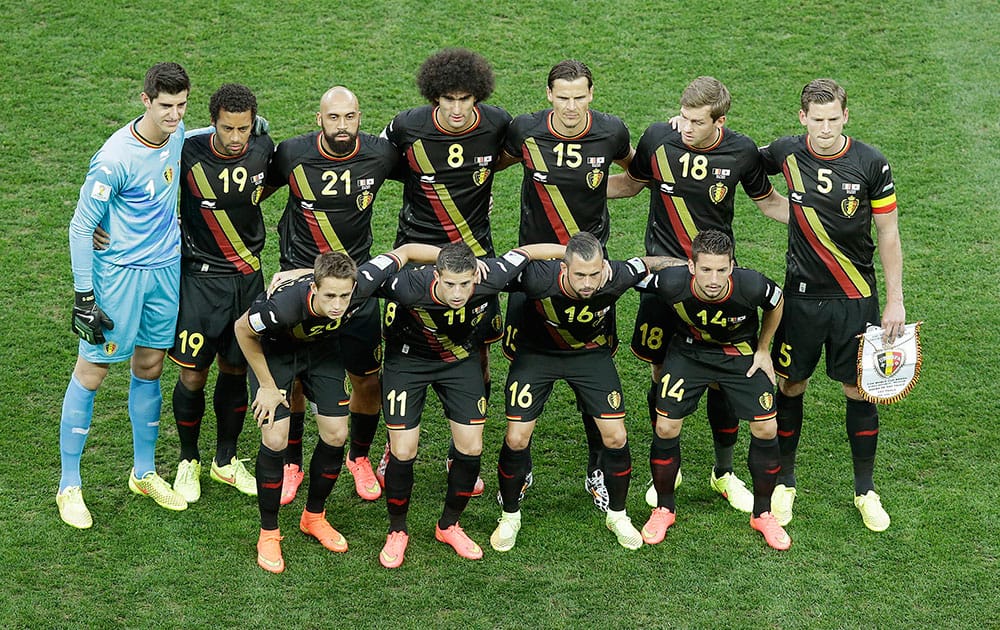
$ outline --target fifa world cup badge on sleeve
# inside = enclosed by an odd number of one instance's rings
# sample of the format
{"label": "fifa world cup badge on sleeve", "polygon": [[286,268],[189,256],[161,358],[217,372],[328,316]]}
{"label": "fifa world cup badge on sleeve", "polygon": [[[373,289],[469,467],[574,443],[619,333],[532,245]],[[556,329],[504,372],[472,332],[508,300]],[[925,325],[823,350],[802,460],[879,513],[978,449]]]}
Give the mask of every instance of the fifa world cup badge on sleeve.
{"label": "fifa world cup badge on sleeve", "polygon": [[884,404],[894,403],[904,398],[912,389],[919,377],[922,360],[922,352],[919,337],[919,329],[922,322],[905,325],[904,333],[891,345],[887,346],[882,343],[882,327],[870,326],[860,338],[857,367],[857,384],[863,398],[870,402]]}

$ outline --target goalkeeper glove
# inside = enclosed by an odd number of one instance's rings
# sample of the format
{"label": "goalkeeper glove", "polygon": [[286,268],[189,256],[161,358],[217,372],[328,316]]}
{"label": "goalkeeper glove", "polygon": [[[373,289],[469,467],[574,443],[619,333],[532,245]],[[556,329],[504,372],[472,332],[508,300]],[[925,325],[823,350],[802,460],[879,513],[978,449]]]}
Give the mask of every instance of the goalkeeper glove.
{"label": "goalkeeper glove", "polygon": [[269,123],[266,118],[258,114],[255,118],[254,125],[252,129],[252,135],[257,136],[267,135],[269,131]]}
{"label": "goalkeeper glove", "polygon": [[93,290],[83,292],[75,291],[75,301],[72,313],[72,322],[71,327],[74,333],[88,343],[96,345],[105,343],[103,329],[114,330],[114,323],[97,305]]}

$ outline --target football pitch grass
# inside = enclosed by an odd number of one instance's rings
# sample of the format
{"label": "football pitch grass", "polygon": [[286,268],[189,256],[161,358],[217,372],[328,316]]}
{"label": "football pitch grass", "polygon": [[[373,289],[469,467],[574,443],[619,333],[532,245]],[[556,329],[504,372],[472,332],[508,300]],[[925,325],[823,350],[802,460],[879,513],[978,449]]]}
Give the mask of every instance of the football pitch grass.
{"label": "football pitch grass", "polygon": [[[1000,117],[1000,21],[994,1],[742,3],[554,2],[181,3],[143,8],[119,0],[98,4],[67,1],[4,4],[0,16],[3,89],[0,93],[0,259],[3,293],[0,398],[0,622],[5,627],[360,627],[689,627],[746,628],[997,627],[1000,609],[998,550],[997,344]],[[854,506],[841,389],[819,373],[807,393],[791,550],[777,553],[707,485],[713,452],[703,408],[685,424],[677,522],[663,543],[630,552],[617,545],[583,489],[583,431],[569,389],[559,385],[538,424],[533,450],[536,482],[523,505],[523,525],[516,548],[502,555],[487,546],[497,518],[495,465],[504,426],[501,398],[507,363],[494,351],[493,393],[482,461],[487,495],[471,502],[461,524],[486,552],[479,563],[462,560],[432,536],[445,491],[446,427],[436,402],[426,411],[409,524],[411,539],[404,566],[391,572],[377,564],[387,525],[384,501],[363,503],[345,469],[326,510],[351,547],[346,554],[330,554],[297,530],[304,495],[280,514],[287,571],[278,577],[259,570],[253,558],[258,526],[256,502],[202,476],[203,498],[182,513],[170,513],[128,492],[131,435],[126,412],[127,367],[115,366],[97,397],[94,422],[83,460],[84,492],[96,524],[85,532],[61,524],[54,500],[59,476],[58,415],[77,346],[68,325],[72,294],[66,232],[89,159],[111,133],[140,112],[141,79],[148,66],[167,59],[184,64],[194,83],[186,120],[189,129],[208,123],[207,98],[224,81],[252,87],[277,141],[313,129],[319,96],[330,85],[345,84],[360,97],[365,132],[378,133],[397,111],[422,104],[412,77],[428,53],[455,44],[478,50],[493,62],[498,84],[490,102],[516,114],[545,108],[544,79],[552,63],[574,57],[590,64],[596,81],[593,108],[622,116],[636,144],[645,126],[674,114],[682,88],[696,75],[714,75],[734,94],[727,125],[762,143],[798,132],[798,93],[810,78],[833,76],[849,91],[849,134],[880,148],[893,166],[899,200],[907,321],[924,320],[922,378],[907,400],[879,409],[882,418],[876,480],[893,525],[881,535],[866,530]],[[617,357],[625,389],[634,473],[627,509],[638,528],[650,514],[643,501],[650,430],[644,411],[648,371],[626,348],[638,300],[630,294],[619,307],[619,330],[627,339]],[[783,279],[785,229],[761,216],[741,191],[734,224],[740,263]],[[642,252],[647,196],[612,202],[611,254],[622,259]],[[516,244],[520,167],[496,176],[494,226],[498,252]],[[178,369],[168,364],[162,380],[165,398],[157,456],[159,473],[172,482],[179,448],[169,402]],[[390,182],[376,200],[376,251],[388,249],[394,236],[401,187]],[[264,269],[277,269],[276,225],[285,197],[284,189],[265,204],[269,232]],[[201,436],[203,460],[214,452],[214,418],[209,410]],[[254,458],[258,432],[249,420],[238,452]],[[746,427],[737,448],[737,472],[745,480]],[[311,454],[316,428],[308,423],[304,450]]]}

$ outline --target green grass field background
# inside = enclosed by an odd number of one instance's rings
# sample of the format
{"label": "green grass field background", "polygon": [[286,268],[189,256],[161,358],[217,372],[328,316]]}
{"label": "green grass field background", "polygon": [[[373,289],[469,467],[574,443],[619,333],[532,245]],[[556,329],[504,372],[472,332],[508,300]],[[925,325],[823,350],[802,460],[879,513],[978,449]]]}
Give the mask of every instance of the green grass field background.
{"label": "green grass field background", "polygon": [[[0,284],[4,305],[0,312],[0,624],[6,627],[425,627],[850,627],[995,627],[999,626],[997,389],[1000,129],[1000,21],[996,3],[982,0],[872,3],[848,1],[673,3],[590,1],[514,2],[241,2],[153,4],[102,2],[0,2]],[[406,562],[399,571],[385,571],[376,560],[387,530],[384,502],[361,503],[345,473],[328,505],[328,516],[349,540],[350,552],[335,557],[296,531],[303,498],[281,511],[287,572],[267,575],[253,561],[258,527],[256,502],[203,478],[203,499],[183,513],[169,513],[127,491],[132,445],[126,410],[127,368],[115,367],[99,394],[82,470],[94,529],[80,532],[61,524],[54,501],[59,476],[58,415],[77,346],[68,326],[71,287],[66,231],[90,157],[111,133],[140,112],[141,79],[150,64],[168,59],[185,65],[194,84],[186,121],[189,128],[208,124],[207,98],[222,82],[244,82],[254,90],[277,141],[312,129],[320,93],[335,83],[351,87],[361,99],[364,130],[377,134],[398,110],[422,104],[412,78],[422,59],[439,48],[458,44],[489,57],[498,77],[492,102],[516,114],[544,108],[544,75],[561,58],[579,58],[592,67],[596,84],[592,107],[622,116],[636,141],[648,124],[673,115],[682,88],[695,76],[710,73],[726,83],[734,96],[728,124],[762,143],[798,132],[798,92],[812,77],[835,77],[849,91],[850,134],[881,149],[892,163],[898,191],[908,321],[925,320],[922,380],[906,401],[883,408],[876,481],[894,524],[882,535],[865,530],[854,507],[840,387],[819,375],[807,394],[791,551],[776,553],[708,485],[712,441],[701,410],[684,428],[684,483],[678,494],[678,521],[663,544],[630,553],[618,546],[583,490],[584,438],[568,387],[559,387],[539,422],[534,452],[536,482],[523,506],[524,524],[516,549],[502,556],[486,542],[497,518],[495,464],[503,429],[501,391],[507,364],[494,355],[494,392],[483,460],[488,495],[471,503],[461,523],[487,551],[481,562],[466,562],[432,538],[445,490],[446,430],[436,404],[425,415]],[[649,516],[641,495],[648,473],[648,423],[643,410],[648,371],[624,347],[620,353],[635,473],[627,508],[638,526]],[[785,230],[762,217],[740,192],[735,228],[740,262],[782,279]],[[641,253],[648,197],[612,202],[611,254],[619,258]],[[520,171],[516,166],[496,178],[494,224],[498,251],[515,245]],[[177,371],[171,364],[164,373],[165,404],[157,459],[160,473],[173,480],[178,445],[169,402]],[[386,184],[376,203],[376,249],[391,245],[401,187]],[[270,231],[265,270],[277,269],[275,226],[286,192],[265,203]],[[630,295],[619,309],[620,329],[628,336],[637,301]],[[204,459],[213,453],[214,421],[209,411],[201,438]],[[257,432],[249,422],[239,452],[254,457]],[[737,470],[745,480],[745,428],[738,449]],[[307,424],[306,449],[311,452],[316,430]]]}

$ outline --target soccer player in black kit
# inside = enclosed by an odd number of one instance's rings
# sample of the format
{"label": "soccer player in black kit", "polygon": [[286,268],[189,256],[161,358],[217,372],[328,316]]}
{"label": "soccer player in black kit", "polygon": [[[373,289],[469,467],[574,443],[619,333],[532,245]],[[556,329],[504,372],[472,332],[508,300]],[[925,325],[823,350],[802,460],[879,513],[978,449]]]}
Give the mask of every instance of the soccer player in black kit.
{"label": "soccer player in black kit", "polygon": [[[523,167],[519,245],[546,242],[567,243],[569,238],[580,231],[592,233],[605,247],[610,233],[607,200],[608,175],[612,162],[627,169],[633,155],[628,128],[620,118],[590,109],[593,93],[593,75],[586,65],[576,60],[563,60],[552,67],[547,77],[546,96],[552,108],[518,116],[511,125],[504,148],[504,163],[519,161]],[[608,511],[608,496],[599,460],[602,449],[601,435],[593,418],[583,412],[582,419],[586,432],[589,452],[585,489],[591,494],[598,509]],[[520,311],[522,296],[512,293],[508,303],[505,352],[510,357],[509,340],[519,326],[514,316]]]}
{"label": "soccer player in black kit", "polygon": [[[311,267],[317,254],[331,251],[344,252],[359,264],[368,261],[373,237],[371,226],[373,207],[378,190],[396,168],[397,154],[391,144],[384,139],[360,131],[361,113],[357,97],[347,88],[336,86],[322,96],[316,118],[319,130],[284,140],[278,146],[268,178],[268,185],[275,187],[289,185],[289,195],[279,226],[282,270]],[[380,315],[377,299],[366,302],[364,311],[353,318],[340,335],[346,369],[351,380],[351,444],[346,463],[354,479],[356,492],[364,500],[375,500],[382,494],[367,456],[378,425],[381,397],[378,376],[381,356]],[[304,401],[296,395],[293,405],[289,460],[285,464],[285,479],[282,497],[283,504],[291,503],[302,477],[301,439],[304,416]]]}
{"label": "soccer player in black kit", "polygon": [[[803,399],[807,384],[825,347],[827,376],[843,384],[846,427],[852,455],[854,479],[854,502],[866,527],[873,531],[885,531],[891,522],[874,487],[873,473],[880,422],[875,404],[862,399],[857,387],[858,337],[870,323],[881,322],[884,343],[891,344],[905,329],[902,281],[902,256],[894,182],[888,161],[877,149],[842,133],[848,120],[847,92],[832,79],[816,79],[802,88],[799,121],[807,129],[804,135],[781,138],[760,149],[768,173],[782,173],[789,190],[790,207],[785,285],[786,311],[773,348],[775,372],[780,376],[776,401],[783,467],[773,498],[775,516],[783,523],[790,522],[796,492],[795,457],[803,420]],[[886,304],[880,315],[873,256],[875,248],[870,229],[874,221],[885,283]]]}
{"label": "soccer player in black kit", "polygon": [[[686,259],[691,256],[691,241],[698,232],[707,229],[718,229],[733,239],[734,202],[739,184],[765,216],[787,224],[787,200],[775,191],[764,170],[758,149],[752,139],[725,127],[732,98],[726,86],[713,77],[701,76],[689,83],[680,97],[680,115],[668,122],[655,122],[643,133],[627,173],[611,176],[608,188],[608,198],[631,197],[648,187],[650,196],[646,236],[646,255],[668,255]],[[707,414],[713,433],[715,463],[710,478],[710,486],[726,498],[733,507],[744,512],[752,512],[753,496],[733,470],[733,454],[740,422],[718,389],[710,388],[707,395]],[[670,313],[662,308],[652,295],[642,294],[630,348],[637,357],[650,364],[652,381],[648,396],[651,423],[656,421],[655,402],[659,373],[673,326]],[[647,493],[647,501],[655,507],[655,489]]]}
{"label": "soccer player in black kit", "polygon": [[179,311],[175,342],[167,356],[181,368],[173,392],[172,405],[180,443],[180,460],[173,486],[191,504],[201,497],[200,477],[202,466],[197,442],[206,405],[205,387],[213,360],[219,367],[212,400],[217,423],[216,451],[210,470],[211,479],[234,487],[246,494],[256,496],[256,481],[236,455],[237,440],[243,428],[247,405],[246,363],[233,333],[233,324],[263,289],[260,255],[265,241],[265,228],[260,206],[267,171],[275,146],[269,135],[254,133],[258,104],[252,91],[241,84],[224,84],[210,97],[209,108],[213,128],[187,134],[182,151],[180,212],[182,261]]}
{"label": "soccer player in black kit", "polygon": [[[677,314],[657,385],[656,419],[650,453],[650,466],[658,502],[641,533],[646,544],[659,544],[676,519],[675,481],[681,462],[680,433],[684,418],[694,411],[707,387],[715,383],[726,396],[737,416],[750,421],[751,436],[748,463],[754,489],[750,523],[774,549],[786,550],[792,542],[770,511],[770,503],[780,463],[774,405],[774,375],[769,346],[782,315],[782,293],[776,284],[758,272],[734,266],[732,239],[718,230],[706,230],[694,236],[687,268],[675,267],[654,273],[637,288],[654,296],[662,307]],[[758,310],[763,310],[763,321],[758,318]]]}

